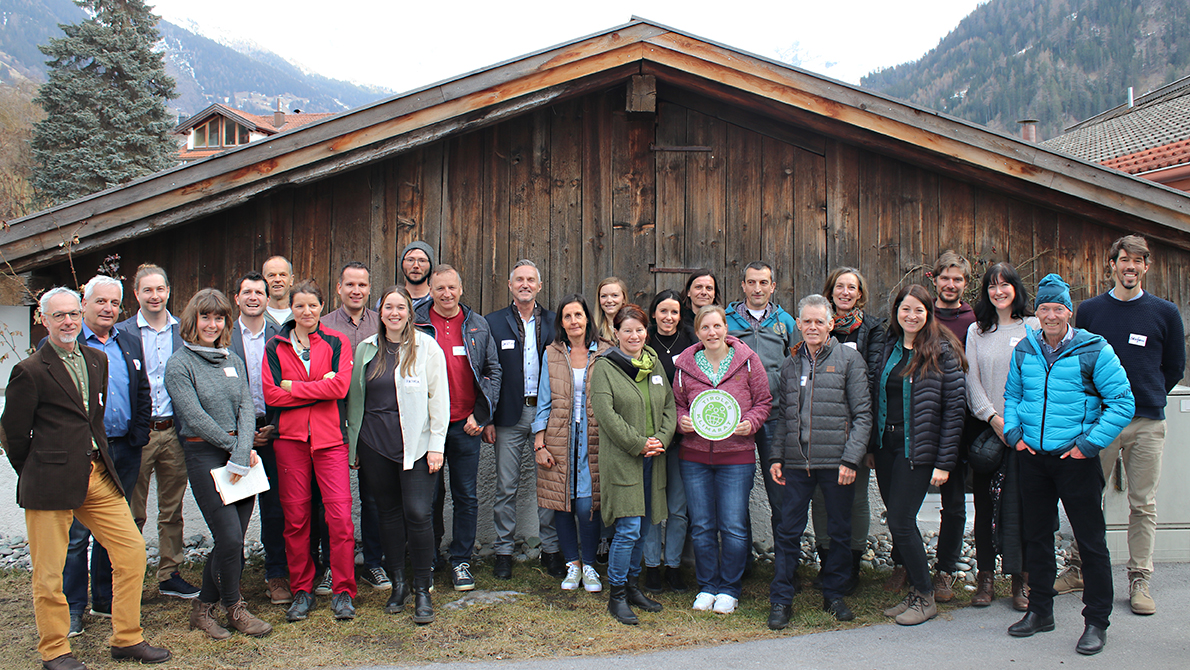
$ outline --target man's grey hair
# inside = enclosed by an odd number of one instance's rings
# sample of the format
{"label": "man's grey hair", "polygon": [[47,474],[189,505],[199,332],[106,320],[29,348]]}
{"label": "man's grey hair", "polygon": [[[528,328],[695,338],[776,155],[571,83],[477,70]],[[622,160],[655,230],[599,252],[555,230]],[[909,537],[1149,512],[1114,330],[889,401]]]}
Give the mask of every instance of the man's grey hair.
{"label": "man's grey hair", "polygon": [[278,259],[282,260],[286,262],[289,274],[292,276],[294,272],[292,262],[284,256],[279,255],[275,255],[266,259],[262,265],[262,274],[265,272],[264,267],[270,261]]}
{"label": "man's grey hair", "polygon": [[539,283],[541,280],[541,275],[540,270],[537,265],[533,261],[526,259],[520,259],[514,266],[509,275],[509,281],[511,281],[517,269],[524,267],[531,267],[537,271],[538,279]]}
{"label": "man's grey hair", "polygon": [[800,300],[796,309],[797,318],[801,320],[803,312],[806,307],[820,307],[824,309],[828,319],[834,319],[834,314],[832,306],[829,300],[821,294],[811,294]]}
{"label": "man's grey hair", "polygon": [[118,291],[119,299],[122,303],[123,297],[123,284],[118,280],[109,276],[100,274],[93,277],[84,285],[83,298],[90,300],[96,288],[107,286],[115,287]]}
{"label": "man's grey hair", "polygon": [[49,302],[55,297],[64,294],[72,296],[81,309],[81,299],[79,293],[71,289],[64,287],[55,287],[44,292],[39,300],[39,307],[43,317],[48,317]]}

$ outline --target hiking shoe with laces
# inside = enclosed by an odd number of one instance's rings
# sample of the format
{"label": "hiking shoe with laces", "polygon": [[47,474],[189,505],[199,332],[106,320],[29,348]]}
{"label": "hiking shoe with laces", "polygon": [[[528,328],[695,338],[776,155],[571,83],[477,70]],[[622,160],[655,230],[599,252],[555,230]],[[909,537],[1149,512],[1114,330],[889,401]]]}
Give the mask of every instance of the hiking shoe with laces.
{"label": "hiking shoe with laces", "polygon": [[1130,573],[1130,586],[1129,590],[1130,596],[1130,605],[1134,614],[1141,615],[1151,615],[1155,613],[1156,609],[1155,601],[1152,598],[1149,591],[1149,579],[1141,573]]}
{"label": "hiking shoe with laces", "polygon": [[924,596],[915,589],[910,592],[910,600],[908,608],[894,619],[897,624],[906,626],[917,625],[929,620],[937,616],[937,609],[933,593]]}
{"label": "hiking shoe with laces", "polygon": [[577,563],[567,563],[567,575],[561,584],[561,590],[577,590],[580,584],[582,571]]}
{"label": "hiking shoe with laces", "polygon": [[374,590],[383,591],[391,590],[392,583],[384,569],[380,567],[375,567],[364,570],[360,578]]}
{"label": "hiking shoe with laces", "polygon": [[1058,576],[1055,581],[1054,588],[1056,593],[1060,595],[1083,590],[1084,586],[1081,570],[1078,566],[1071,565],[1065,568]]}

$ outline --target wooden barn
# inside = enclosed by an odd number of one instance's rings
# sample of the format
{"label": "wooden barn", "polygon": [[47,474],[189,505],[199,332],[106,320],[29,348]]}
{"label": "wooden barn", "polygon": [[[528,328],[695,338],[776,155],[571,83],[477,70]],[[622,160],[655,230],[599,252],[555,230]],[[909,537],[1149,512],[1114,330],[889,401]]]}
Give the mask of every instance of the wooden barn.
{"label": "wooden barn", "polygon": [[803,295],[818,291],[831,266],[853,264],[869,275],[875,309],[898,283],[918,280],[940,250],[954,247],[979,264],[1005,259],[1019,265],[1028,282],[1055,270],[1072,282],[1076,301],[1106,289],[1105,252],[1113,238],[1131,231],[1149,236],[1155,253],[1147,287],[1190,313],[1190,197],[1165,187],[645,20],[630,23],[395,97],[15,221],[0,233],[0,254],[34,289],[86,280],[109,254],[119,254],[122,274],[130,277],[141,262],[161,263],[171,274],[175,314],[198,287],[232,288],[236,278],[276,253],[292,259],[298,278],[312,277],[332,292],[339,267],[354,259],[369,264],[376,288],[393,283],[396,253],[409,241],[424,239],[463,274],[466,303],[485,313],[507,304],[506,275],[519,257],[534,259],[542,269],[545,304],[576,290],[590,295],[599,279],[614,274],[624,279],[640,302],[662,289],[680,287],[688,268],[709,267],[721,277],[727,298],[738,299],[741,267],[753,259],[765,259],[777,268],[778,300],[788,309]]}

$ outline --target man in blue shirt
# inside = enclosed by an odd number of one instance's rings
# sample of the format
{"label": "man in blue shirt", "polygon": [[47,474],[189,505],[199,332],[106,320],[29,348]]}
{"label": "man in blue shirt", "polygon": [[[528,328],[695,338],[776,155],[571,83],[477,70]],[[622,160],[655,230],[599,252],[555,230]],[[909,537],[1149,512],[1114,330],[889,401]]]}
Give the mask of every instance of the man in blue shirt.
{"label": "man in blue shirt", "polygon": [[[83,322],[77,339],[79,343],[103,351],[108,359],[108,392],[104,414],[104,425],[110,452],[116,471],[127,497],[132,493],[140,467],[141,449],[148,440],[151,402],[140,339],[118,331],[114,327],[120,313],[124,287],[117,279],[98,274],[85,285],[82,303]],[[82,618],[87,604],[87,548],[91,532],[76,519],[72,524],[66,562],[63,573],[63,589],[70,609],[71,623],[69,635],[73,637],[83,632]],[[112,569],[107,551],[97,541],[92,551],[90,565],[92,613],[98,616],[110,616],[112,597]]]}

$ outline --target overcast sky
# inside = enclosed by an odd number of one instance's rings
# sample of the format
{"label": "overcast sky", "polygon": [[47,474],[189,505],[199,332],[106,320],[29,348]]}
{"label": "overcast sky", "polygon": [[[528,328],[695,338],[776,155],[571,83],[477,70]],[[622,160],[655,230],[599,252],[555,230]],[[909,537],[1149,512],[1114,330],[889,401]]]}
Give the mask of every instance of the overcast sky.
{"label": "overcast sky", "polygon": [[766,57],[793,63],[812,71],[852,83],[873,70],[915,60],[934,47],[959,21],[986,0],[741,0],[714,3],[695,0],[597,0],[593,2],[434,0],[415,2],[384,2],[377,0],[291,0],[246,3],[242,0],[148,0],[157,13],[174,22],[188,18],[210,31],[250,40],[321,75],[378,86],[401,92],[625,23],[634,15]]}

